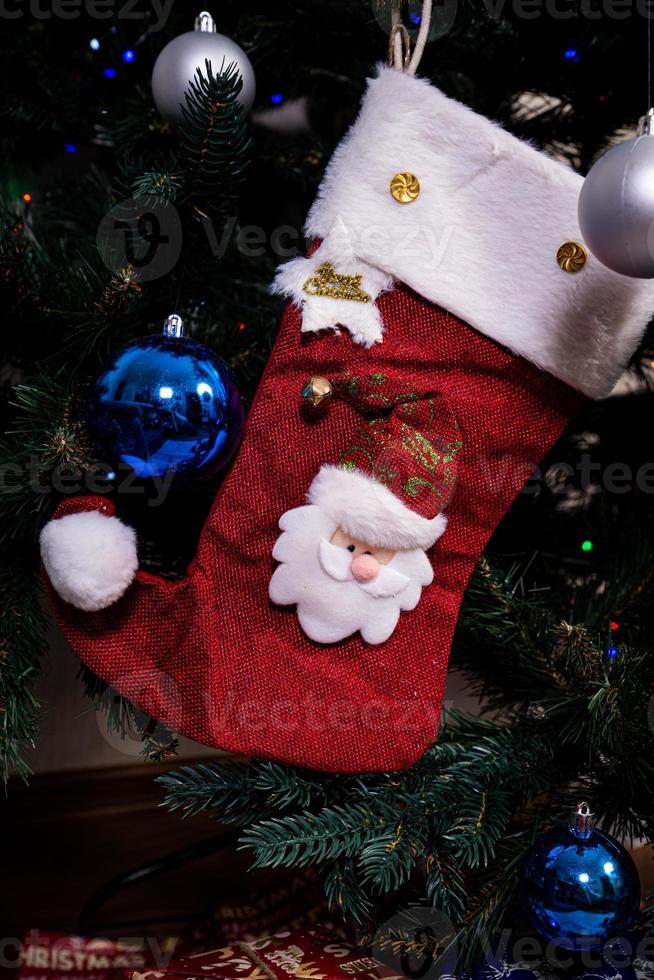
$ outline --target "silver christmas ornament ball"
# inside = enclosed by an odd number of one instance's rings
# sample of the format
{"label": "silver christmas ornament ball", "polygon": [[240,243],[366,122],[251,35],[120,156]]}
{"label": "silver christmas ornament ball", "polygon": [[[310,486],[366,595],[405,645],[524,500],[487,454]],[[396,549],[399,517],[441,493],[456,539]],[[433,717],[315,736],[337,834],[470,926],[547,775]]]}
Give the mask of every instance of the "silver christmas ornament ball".
{"label": "silver christmas ornament ball", "polygon": [[585,243],[596,258],[614,272],[634,278],[654,278],[654,109],[641,122],[639,135],[616,145],[604,154],[591,169],[582,186],[578,208],[579,223]]}
{"label": "silver christmas ornament ball", "polygon": [[205,60],[209,60],[216,75],[234,62],[243,80],[243,86],[238,100],[245,109],[250,109],[254,101],[256,86],[254,69],[248,57],[241,47],[229,38],[216,32],[213,20],[209,14],[203,12],[196,20],[196,28],[173,39],[161,51],[155,63],[152,76],[152,90],[155,103],[162,116],[171,124],[178,125],[184,122],[182,105],[186,106],[185,95],[198,69],[205,72]]}

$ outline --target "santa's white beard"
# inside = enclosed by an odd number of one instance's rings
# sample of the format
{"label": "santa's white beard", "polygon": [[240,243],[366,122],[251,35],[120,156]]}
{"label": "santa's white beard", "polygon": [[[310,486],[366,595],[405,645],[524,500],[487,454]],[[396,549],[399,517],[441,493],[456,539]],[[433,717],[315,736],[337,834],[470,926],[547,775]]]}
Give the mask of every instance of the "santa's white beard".
{"label": "santa's white beard", "polygon": [[397,552],[389,564],[382,566],[377,580],[359,584],[350,577],[343,578],[352,556],[344,548],[337,548],[328,542],[337,527],[316,505],[308,505],[286,512],[279,523],[283,531],[274,548],[273,557],[281,563],[271,578],[269,593],[273,602],[283,605],[296,604],[299,623],[309,638],[322,643],[337,642],[359,631],[366,642],[376,644],[384,642],[393,633],[401,612],[414,609],[420,599],[422,588],[431,583],[433,576],[431,565],[422,549]]}

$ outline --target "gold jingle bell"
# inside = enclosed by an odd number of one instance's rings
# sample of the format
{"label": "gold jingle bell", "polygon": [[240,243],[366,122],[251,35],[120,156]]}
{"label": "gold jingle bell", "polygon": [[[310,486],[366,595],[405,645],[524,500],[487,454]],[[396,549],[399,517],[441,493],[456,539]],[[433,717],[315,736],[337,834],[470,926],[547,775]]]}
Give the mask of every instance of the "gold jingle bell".
{"label": "gold jingle bell", "polygon": [[309,406],[312,410],[324,409],[331,399],[333,393],[333,389],[330,382],[327,378],[320,376],[312,376],[306,382],[301,392],[305,405]]}

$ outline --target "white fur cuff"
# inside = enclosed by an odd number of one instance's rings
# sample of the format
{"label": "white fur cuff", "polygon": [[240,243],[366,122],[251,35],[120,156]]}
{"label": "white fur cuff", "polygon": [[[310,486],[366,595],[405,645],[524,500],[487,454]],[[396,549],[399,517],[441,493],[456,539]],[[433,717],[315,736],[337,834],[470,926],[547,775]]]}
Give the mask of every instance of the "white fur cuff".
{"label": "white fur cuff", "polygon": [[[341,249],[346,271],[378,270],[397,279],[479,331],[591,397],[607,396],[639,341],[654,308],[654,282],[626,278],[607,269],[588,251],[586,264],[577,272],[563,271],[556,258],[563,243],[584,243],[576,215],[582,177],[506,132],[502,128],[447,97],[424,80],[383,67],[369,85],[359,117],[334,154],[307,222],[308,235],[331,243],[336,228],[348,244]],[[400,203],[389,193],[393,177],[408,172],[419,179],[419,194],[408,203]],[[349,312],[358,320],[371,318],[343,300],[331,300],[335,318],[346,326]],[[289,269],[281,274],[277,285],[299,302],[305,299]]]}
{"label": "white fur cuff", "polygon": [[429,549],[444,532],[447,525],[447,518],[441,513],[430,519],[425,518],[408,507],[393,493],[377,481],[355,470],[347,470],[333,465],[324,465],[312,482],[308,495],[309,502],[317,506],[348,534],[373,546],[398,550],[408,550],[416,548]]}

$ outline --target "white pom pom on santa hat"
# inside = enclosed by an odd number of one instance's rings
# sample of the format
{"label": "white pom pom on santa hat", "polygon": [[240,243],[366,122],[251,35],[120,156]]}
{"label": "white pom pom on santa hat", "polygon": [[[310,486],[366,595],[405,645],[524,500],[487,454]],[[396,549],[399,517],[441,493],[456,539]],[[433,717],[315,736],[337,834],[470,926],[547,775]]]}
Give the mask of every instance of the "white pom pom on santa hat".
{"label": "white pom pom on santa hat", "polygon": [[118,600],[125,592],[133,580],[138,567],[135,531],[115,517],[105,515],[97,511],[87,511],[67,515],[49,522],[43,529],[40,536],[41,557],[46,571],[54,589],[63,600],[84,611],[92,612],[104,609]]}

